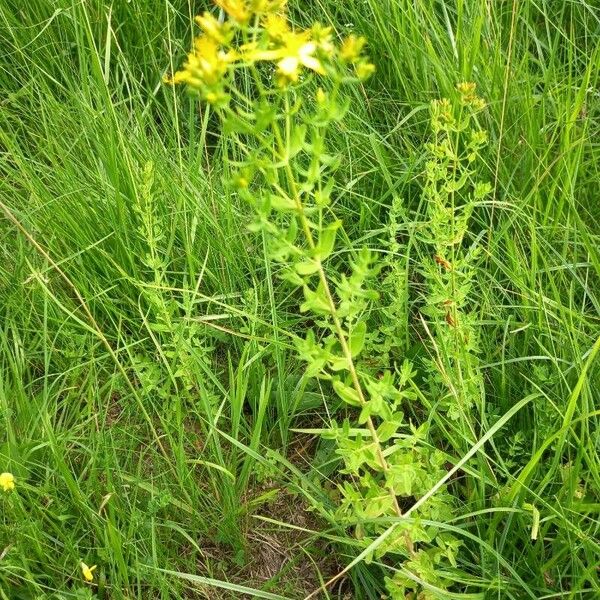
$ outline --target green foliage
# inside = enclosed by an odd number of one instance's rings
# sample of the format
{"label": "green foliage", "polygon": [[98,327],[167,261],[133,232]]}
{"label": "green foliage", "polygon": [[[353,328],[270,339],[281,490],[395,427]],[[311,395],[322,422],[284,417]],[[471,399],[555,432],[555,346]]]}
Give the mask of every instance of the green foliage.
{"label": "green foliage", "polygon": [[478,363],[478,331],[473,303],[471,299],[477,260],[480,253],[481,238],[475,240],[465,249],[469,232],[469,221],[474,210],[492,190],[490,183],[477,180],[475,170],[480,152],[487,141],[487,134],[477,126],[473,115],[484,107],[483,101],[475,95],[475,84],[459,84],[457,88],[459,98],[454,106],[449,100],[433,101],[431,113],[433,140],[427,145],[428,159],[425,166],[424,200],[427,204],[427,224],[420,232],[420,238],[431,250],[432,257],[423,259],[420,268],[427,287],[420,313],[429,319],[428,331],[432,338],[434,359],[427,361],[425,368],[431,374],[429,378],[430,385],[450,419],[469,422],[468,414],[481,398],[483,386]]}
{"label": "green foliage", "polygon": [[[452,516],[452,497],[444,489],[418,509],[411,521],[403,521],[403,508],[425,495],[444,476],[445,454],[430,445],[429,426],[406,423],[402,404],[415,400],[412,365],[406,360],[400,365],[389,360],[395,333],[393,328],[379,327],[367,346],[369,314],[381,295],[376,289],[383,267],[389,269],[382,284],[392,301],[382,314],[393,319],[405,306],[398,307],[397,268],[393,260],[383,260],[365,246],[346,265],[334,259],[336,235],[343,225],[330,204],[333,178],[339,162],[327,146],[327,132],[345,113],[338,110],[347,80],[333,61],[325,71],[333,85],[328,93],[319,88],[315,104],[307,82],[290,81],[271,87],[265,86],[263,73],[250,64],[245,89],[224,74],[215,108],[224,125],[236,169],[229,183],[257,214],[249,230],[265,235],[268,259],[278,266],[281,278],[304,294],[297,310],[312,317],[315,323],[297,343],[298,354],[307,363],[306,376],[331,382],[331,389],[349,408],[351,417],[325,434],[336,441],[345,481],[339,484],[340,506],[335,515],[336,521],[352,529],[365,548],[386,529],[392,519],[398,520],[395,533],[378,548],[377,559],[400,557],[412,578],[399,574],[389,580],[388,589],[394,598],[403,599],[409,590],[450,588],[453,579],[438,577],[436,570],[455,568],[459,539],[421,524],[422,519],[444,522]],[[471,126],[472,113],[484,107],[472,84],[458,84],[458,109],[446,100],[432,103],[431,125],[435,138],[429,145],[424,196],[428,204],[429,221],[421,236],[435,251],[435,261],[424,265],[425,276],[430,280],[422,313],[436,321],[434,340],[450,358],[434,383],[447,383],[449,397],[458,383],[465,394],[443,401],[451,420],[468,412],[478,396],[474,332],[462,310],[468,301],[474,250],[464,253],[459,250],[468,232],[469,218],[475,205],[490,191],[489,185],[475,181],[472,166],[487,138],[484,132]],[[228,40],[241,36],[246,48],[248,39],[262,39],[264,31],[234,21]],[[190,81],[195,73],[191,57],[181,78],[193,88],[197,85],[206,98],[212,91],[212,78],[208,88]],[[384,347],[389,363],[380,362],[375,370],[360,358],[371,358],[375,346]],[[396,251],[397,215],[392,212],[390,253]],[[196,42],[197,47],[212,35],[208,29]],[[271,36],[268,19],[265,34]]]}

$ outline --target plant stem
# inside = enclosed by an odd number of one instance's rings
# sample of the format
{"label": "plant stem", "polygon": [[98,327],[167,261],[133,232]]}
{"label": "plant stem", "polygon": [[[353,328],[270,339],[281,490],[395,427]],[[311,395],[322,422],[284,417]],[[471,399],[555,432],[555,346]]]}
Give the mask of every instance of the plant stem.
{"label": "plant stem", "polygon": [[[342,324],[338,315],[337,308],[322,261],[319,257],[314,257],[318,270],[319,279],[325,293],[330,313],[338,340],[347,363],[353,386],[357,394],[361,407],[367,406],[367,402],[359,378]],[[297,213],[307,242],[310,250],[314,250],[316,246],[308,219],[305,214],[304,207],[289,161],[285,159],[285,170],[291,195],[296,204]],[[366,423],[376,450],[377,459],[386,479],[390,468],[385,458],[380,440],[373,420],[369,414]],[[402,517],[403,513],[393,487],[388,485],[387,490],[390,495],[395,513],[398,517]],[[407,530],[405,536],[407,548],[410,555],[414,554],[414,545]],[[288,156],[287,148],[283,147],[280,130],[276,127],[276,134],[284,157]],[[285,99],[286,117],[286,132],[289,131],[290,119],[287,95]]]}

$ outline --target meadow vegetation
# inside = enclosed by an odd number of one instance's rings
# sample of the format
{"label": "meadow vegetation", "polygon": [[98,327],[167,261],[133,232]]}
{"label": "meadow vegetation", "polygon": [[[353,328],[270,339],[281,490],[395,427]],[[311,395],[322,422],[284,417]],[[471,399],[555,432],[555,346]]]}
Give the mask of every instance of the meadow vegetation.
{"label": "meadow vegetation", "polygon": [[0,600],[228,598],[301,599],[592,599],[600,597],[600,225],[600,10],[586,0],[361,0],[304,2],[271,0],[165,1],[0,0]]}

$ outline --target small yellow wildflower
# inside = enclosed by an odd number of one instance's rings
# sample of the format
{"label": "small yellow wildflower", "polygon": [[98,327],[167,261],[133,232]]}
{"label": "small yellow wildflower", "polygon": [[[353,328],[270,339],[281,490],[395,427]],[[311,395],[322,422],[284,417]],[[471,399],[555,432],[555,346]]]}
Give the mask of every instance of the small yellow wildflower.
{"label": "small yellow wildflower", "polygon": [[257,14],[267,14],[276,12],[280,11],[284,8],[287,3],[287,0],[250,0],[250,7],[251,11]]}
{"label": "small yellow wildflower", "polygon": [[98,567],[95,565],[89,567],[86,563],[82,562],[80,564],[83,577],[88,582],[92,582],[94,578],[93,573],[93,571]]}
{"label": "small yellow wildflower", "polygon": [[297,82],[299,75],[299,68],[303,66],[320,74],[324,74],[324,69],[322,64],[318,58],[314,56],[317,49],[316,43],[310,40],[310,32],[297,33],[291,32],[286,37],[284,46],[278,51],[281,58],[277,64],[278,69],[278,73],[284,82]]}
{"label": "small yellow wildflower", "polygon": [[455,86],[461,97],[461,103],[466,106],[471,106],[475,110],[482,110],[485,106],[485,101],[476,94],[476,84],[473,82],[461,82]]}
{"label": "small yellow wildflower", "polygon": [[194,45],[194,52],[191,56],[191,62],[192,71],[196,70],[206,84],[215,84],[227,70],[227,66],[234,58],[232,54],[220,50],[218,44],[207,36],[196,38]]}
{"label": "small yellow wildflower", "polygon": [[343,62],[354,65],[357,77],[361,80],[367,79],[375,70],[375,66],[369,62],[362,54],[366,41],[364,37],[351,34],[343,42],[340,48],[340,57]]}
{"label": "small yellow wildflower", "polygon": [[321,51],[325,53],[333,53],[335,48],[333,41],[332,32],[332,27],[324,26],[318,22],[313,24],[311,31],[311,37]]}
{"label": "small yellow wildflower", "polygon": [[364,61],[362,61],[357,64],[356,68],[356,72],[357,76],[362,82],[371,76],[375,70],[375,66],[371,63]]}
{"label": "small yellow wildflower", "polygon": [[14,490],[15,486],[15,479],[13,474],[8,472],[4,472],[0,474],[0,487],[6,492]]}
{"label": "small yellow wildflower", "polygon": [[203,14],[195,17],[196,22],[209,38],[220,44],[226,43],[228,40],[229,27],[227,23],[220,23],[210,12],[204,12]]}
{"label": "small yellow wildflower", "polygon": [[264,28],[271,39],[281,40],[289,33],[290,29],[287,20],[284,15],[276,14],[268,14],[265,20]]}
{"label": "small yellow wildflower", "polygon": [[456,88],[459,93],[464,96],[474,96],[476,88],[476,84],[472,82],[460,82],[456,84]]}
{"label": "small yellow wildflower", "polygon": [[218,43],[213,39],[205,35],[197,38],[194,42],[194,49],[189,55],[183,69],[175,73],[172,78],[165,78],[165,82],[174,84],[185,83],[194,88],[201,89],[219,84],[228,67],[236,58],[235,53],[231,51],[225,52],[221,50]]}
{"label": "small yellow wildflower", "polygon": [[340,49],[340,57],[345,61],[350,62],[354,62],[358,60],[366,43],[366,39],[361,36],[359,37],[351,33],[343,42]]}
{"label": "small yellow wildflower", "polygon": [[251,14],[245,1],[243,0],[214,0],[216,5],[223,9],[228,15],[240,24],[244,24],[248,22],[251,16]]}

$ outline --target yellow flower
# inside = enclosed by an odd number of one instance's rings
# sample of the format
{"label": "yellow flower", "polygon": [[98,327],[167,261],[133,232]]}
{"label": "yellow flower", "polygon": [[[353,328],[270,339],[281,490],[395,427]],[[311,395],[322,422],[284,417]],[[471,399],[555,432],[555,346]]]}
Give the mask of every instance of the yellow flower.
{"label": "yellow flower", "polygon": [[334,50],[334,45],[332,35],[332,28],[330,27],[324,26],[317,22],[312,26],[311,30],[312,38],[316,43],[318,48],[325,53],[332,53]]}
{"label": "yellow flower", "polygon": [[229,27],[227,23],[220,23],[213,15],[208,12],[204,12],[204,14],[195,17],[196,23],[200,26],[207,36],[217,42],[222,44],[228,41]]}
{"label": "yellow flower", "polygon": [[284,83],[289,81],[294,82],[298,81],[299,72],[299,68],[303,66],[320,74],[324,74],[324,69],[322,64],[319,59],[314,56],[317,49],[317,44],[309,39],[310,33],[308,32],[297,33],[291,32],[285,37],[285,45],[278,52],[281,60],[277,63],[278,71]]}
{"label": "yellow flower", "polygon": [[455,86],[461,97],[461,103],[466,106],[471,106],[475,110],[482,110],[485,106],[485,101],[476,94],[476,84],[472,82],[461,82]]}
{"label": "yellow flower", "polygon": [[472,82],[460,82],[456,84],[456,88],[461,95],[468,96],[474,96],[476,88],[476,84]]}
{"label": "yellow flower", "polygon": [[281,40],[289,33],[290,29],[285,16],[277,14],[268,14],[265,20],[264,28],[271,39]]}
{"label": "yellow flower", "polygon": [[253,63],[259,61],[273,61],[278,59],[281,54],[279,50],[273,48],[269,49],[261,48],[259,42],[250,42],[239,47],[239,51],[241,59],[248,62]]}
{"label": "yellow flower", "polygon": [[81,566],[82,575],[87,582],[92,582],[94,578],[93,573],[93,571],[98,567],[95,565],[88,567],[87,563],[81,562],[80,566]]}
{"label": "yellow flower", "polygon": [[228,63],[232,61],[233,55],[220,50],[218,45],[213,39],[203,36],[196,39],[194,45],[194,51],[190,56],[189,64],[193,73],[195,70],[205,83],[210,84],[216,83],[226,71]]}
{"label": "yellow flower", "polygon": [[238,188],[244,189],[248,188],[249,184],[248,178],[243,174],[239,173],[233,177],[233,184]]}
{"label": "yellow flower", "polygon": [[375,66],[372,64],[365,61],[360,61],[356,66],[356,72],[357,76],[362,82],[371,76],[375,70]]}
{"label": "yellow flower", "polygon": [[15,479],[13,474],[8,472],[4,472],[0,474],[0,487],[6,492],[14,490],[15,486]]}
{"label": "yellow flower", "polygon": [[305,31],[298,33],[290,30],[285,22],[276,17],[274,21],[269,19],[265,28],[272,39],[276,39],[275,43],[269,44],[268,48],[261,48],[257,42],[248,43],[240,47],[240,56],[248,62],[265,61],[276,61],[280,83],[297,82],[301,66],[321,74],[325,73],[322,63],[315,55],[318,48],[317,44],[310,39],[311,31]]}
{"label": "yellow flower", "polygon": [[366,39],[362,36],[358,37],[352,34],[345,39],[340,48],[340,55],[342,59],[348,62],[354,62],[358,60],[363,49],[366,43]]}
{"label": "yellow flower", "polygon": [[276,12],[280,11],[284,8],[287,3],[287,0],[251,0],[250,5],[251,10],[255,13],[260,14],[267,14]]}
{"label": "yellow flower", "polygon": [[207,36],[200,36],[194,42],[194,49],[189,55],[183,69],[175,73],[172,78],[165,78],[165,82],[174,84],[185,83],[192,87],[197,89],[218,84],[227,70],[229,64],[235,60],[236,56],[233,51],[225,52],[219,48],[219,44],[213,39]]}
{"label": "yellow flower", "polygon": [[251,18],[251,14],[244,0],[214,0],[216,5],[223,9],[227,14],[240,24],[245,24]]}

